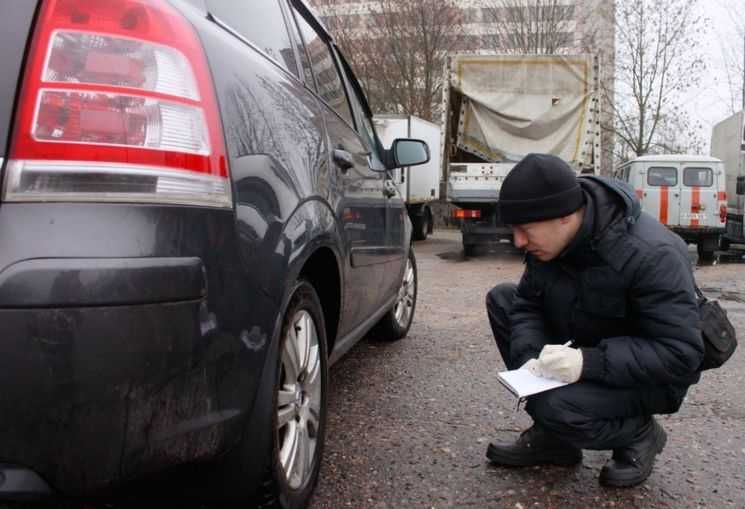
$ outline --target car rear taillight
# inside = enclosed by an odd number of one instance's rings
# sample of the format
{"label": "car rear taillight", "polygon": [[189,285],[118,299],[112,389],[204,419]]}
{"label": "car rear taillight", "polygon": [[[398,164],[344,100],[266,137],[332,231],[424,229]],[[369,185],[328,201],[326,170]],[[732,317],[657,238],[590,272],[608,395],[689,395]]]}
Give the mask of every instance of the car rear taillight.
{"label": "car rear taillight", "polygon": [[222,207],[232,207],[224,140],[214,91],[204,52],[194,30],[187,20],[167,2],[155,0],[49,0],[42,7],[25,72],[19,110],[4,183],[4,201],[100,201],[166,203]]}
{"label": "car rear taillight", "polygon": [[720,204],[719,210],[719,214],[720,222],[722,223],[726,223],[727,215],[727,205],[725,204]]}
{"label": "car rear taillight", "polygon": [[456,209],[453,213],[455,218],[462,219],[470,218],[471,219],[477,219],[481,218],[481,210],[475,209]]}

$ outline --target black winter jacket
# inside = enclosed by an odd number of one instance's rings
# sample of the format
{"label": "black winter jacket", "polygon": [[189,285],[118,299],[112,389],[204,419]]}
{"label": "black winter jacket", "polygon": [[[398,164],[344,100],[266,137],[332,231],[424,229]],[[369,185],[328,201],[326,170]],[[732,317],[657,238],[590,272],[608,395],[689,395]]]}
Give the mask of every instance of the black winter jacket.
{"label": "black winter jacket", "polygon": [[698,369],[703,359],[703,347],[694,287],[694,280],[686,246],[680,238],[643,211],[633,190],[622,182],[593,176],[578,178],[587,199],[583,223],[575,239],[559,257],[549,262],[542,262],[528,254],[526,258],[526,270],[518,286],[514,306],[510,314],[512,334],[510,355],[519,365],[531,358],[536,358],[545,344],[561,344],[572,338],[583,351],[583,365],[581,380],[591,380],[622,388],[642,388],[646,385],[666,385],[671,387],[676,400],[681,400],[686,388],[699,379]]}

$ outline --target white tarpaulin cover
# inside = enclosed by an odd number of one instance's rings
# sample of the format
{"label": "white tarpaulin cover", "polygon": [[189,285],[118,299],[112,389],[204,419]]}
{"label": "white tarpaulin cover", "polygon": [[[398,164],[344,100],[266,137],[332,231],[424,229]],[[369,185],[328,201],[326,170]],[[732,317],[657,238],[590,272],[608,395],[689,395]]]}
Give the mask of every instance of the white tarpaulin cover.
{"label": "white tarpaulin cover", "polygon": [[592,137],[587,134],[589,130],[594,129],[592,112],[595,89],[593,71],[593,59],[592,55],[550,56],[534,55],[530,56],[460,55],[453,57],[451,69],[451,87],[463,94],[457,142],[459,148],[489,161],[517,161],[530,152],[552,153],[571,163],[590,163],[592,151]]}

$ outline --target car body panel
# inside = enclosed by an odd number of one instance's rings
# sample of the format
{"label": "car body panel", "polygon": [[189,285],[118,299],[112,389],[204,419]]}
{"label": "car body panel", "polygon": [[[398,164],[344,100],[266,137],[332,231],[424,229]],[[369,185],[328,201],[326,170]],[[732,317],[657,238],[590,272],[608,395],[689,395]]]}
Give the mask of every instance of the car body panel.
{"label": "car body panel", "polygon": [[[0,345],[0,415],[9,416],[0,444],[0,461],[32,469],[62,494],[78,495],[101,491],[184,463],[211,462],[230,454],[247,436],[257,462],[240,475],[243,486],[253,486],[260,478],[271,439],[272,394],[282,317],[290,298],[290,290],[310,260],[321,251],[332,254],[338,273],[340,303],[330,359],[336,362],[393,304],[409,246],[410,223],[382,193],[385,173],[370,170],[360,139],[350,127],[333,126],[333,113],[298,79],[211,19],[202,0],[171,0],[198,32],[211,70],[228,151],[235,207],[229,210],[182,206],[91,203],[0,203]],[[343,139],[355,155],[355,168],[345,174],[333,166],[329,146]],[[221,478],[210,478],[205,487],[227,482]],[[380,283],[392,271],[388,284]]]}

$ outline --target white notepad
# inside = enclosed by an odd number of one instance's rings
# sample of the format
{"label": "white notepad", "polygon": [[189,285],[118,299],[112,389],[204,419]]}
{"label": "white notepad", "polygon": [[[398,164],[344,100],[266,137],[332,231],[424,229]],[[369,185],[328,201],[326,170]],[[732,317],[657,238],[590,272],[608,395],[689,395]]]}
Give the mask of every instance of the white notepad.
{"label": "white notepad", "polygon": [[517,370],[504,371],[498,373],[498,380],[514,395],[520,400],[529,396],[568,385],[568,383],[541,377],[535,375],[526,369],[515,369]]}

